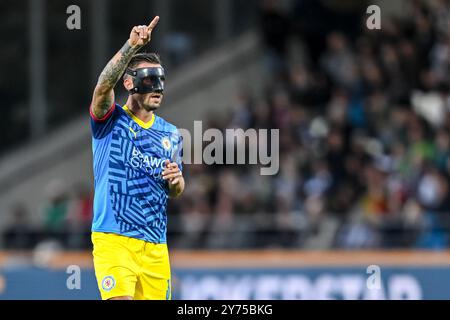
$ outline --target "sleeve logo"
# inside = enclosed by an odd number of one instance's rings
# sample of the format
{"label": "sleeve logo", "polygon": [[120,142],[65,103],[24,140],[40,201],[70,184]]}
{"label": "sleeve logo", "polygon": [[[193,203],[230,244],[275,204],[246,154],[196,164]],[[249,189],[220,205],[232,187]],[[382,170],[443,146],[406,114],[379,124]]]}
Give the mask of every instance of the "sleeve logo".
{"label": "sleeve logo", "polygon": [[115,280],[113,276],[105,276],[102,281],[102,289],[105,291],[109,291],[115,287]]}
{"label": "sleeve logo", "polygon": [[167,151],[169,151],[170,150],[172,145],[171,146],[171,142],[169,138],[170,137],[163,137],[161,141],[162,145],[163,148]]}

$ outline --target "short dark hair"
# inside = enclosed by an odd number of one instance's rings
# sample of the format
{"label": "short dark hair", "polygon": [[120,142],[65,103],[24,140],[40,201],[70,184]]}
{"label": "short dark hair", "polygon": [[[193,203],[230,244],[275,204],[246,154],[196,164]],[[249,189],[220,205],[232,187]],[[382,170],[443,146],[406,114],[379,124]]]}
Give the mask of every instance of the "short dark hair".
{"label": "short dark hair", "polygon": [[138,53],[133,56],[130,61],[128,65],[128,68],[132,69],[134,68],[142,62],[146,62],[154,64],[161,64],[161,60],[159,55],[156,53]]}

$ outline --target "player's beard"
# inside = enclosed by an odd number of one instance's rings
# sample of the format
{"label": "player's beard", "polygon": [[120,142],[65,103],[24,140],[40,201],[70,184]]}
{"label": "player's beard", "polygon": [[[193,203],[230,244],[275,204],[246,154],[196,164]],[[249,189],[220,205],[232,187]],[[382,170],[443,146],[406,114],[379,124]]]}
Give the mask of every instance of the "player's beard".
{"label": "player's beard", "polygon": [[161,99],[160,97],[159,102],[155,102],[151,100],[155,99],[150,96],[144,100],[144,101],[142,104],[143,108],[148,112],[153,111],[159,108],[161,104],[163,96],[161,94]]}
{"label": "player's beard", "polygon": [[160,107],[160,103],[157,104],[153,103],[144,103],[143,106],[144,109],[149,112],[152,111],[153,111],[159,108]]}

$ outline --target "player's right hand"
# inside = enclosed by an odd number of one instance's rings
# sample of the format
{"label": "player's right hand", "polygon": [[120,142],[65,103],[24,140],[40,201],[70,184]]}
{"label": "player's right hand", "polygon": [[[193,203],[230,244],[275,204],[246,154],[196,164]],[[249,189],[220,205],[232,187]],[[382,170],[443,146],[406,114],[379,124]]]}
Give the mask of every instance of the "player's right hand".
{"label": "player's right hand", "polygon": [[157,24],[159,20],[159,16],[155,16],[155,17],[150,23],[147,27],[147,25],[134,26],[130,34],[129,43],[130,47],[137,47],[135,46],[141,47],[145,45],[150,42],[151,38],[151,34],[153,29]]}

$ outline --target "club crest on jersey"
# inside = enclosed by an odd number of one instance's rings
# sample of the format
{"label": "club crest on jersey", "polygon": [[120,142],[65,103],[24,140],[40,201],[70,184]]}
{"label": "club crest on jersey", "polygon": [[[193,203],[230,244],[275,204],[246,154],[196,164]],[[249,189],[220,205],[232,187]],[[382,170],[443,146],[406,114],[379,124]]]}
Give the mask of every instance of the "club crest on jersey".
{"label": "club crest on jersey", "polygon": [[102,289],[105,291],[109,291],[115,287],[115,280],[113,276],[105,276],[102,281]]}
{"label": "club crest on jersey", "polygon": [[169,138],[167,137],[163,137],[161,141],[163,148],[167,151],[169,151],[171,148],[171,142]]}

